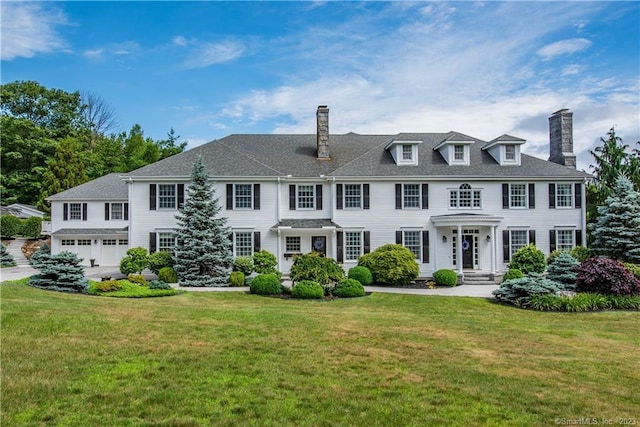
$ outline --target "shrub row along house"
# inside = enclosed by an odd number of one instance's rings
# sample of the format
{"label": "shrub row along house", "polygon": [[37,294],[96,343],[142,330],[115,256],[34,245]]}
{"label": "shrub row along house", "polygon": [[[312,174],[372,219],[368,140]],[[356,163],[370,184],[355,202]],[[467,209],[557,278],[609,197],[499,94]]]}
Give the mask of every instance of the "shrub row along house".
{"label": "shrub row along house", "polygon": [[355,265],[359,256],[387,243],[400,243],[415,253],[421,276],[430,277],[436,269],[454,269],[461,275],[491,279],[504,270],[513,252],[531,242],[546,252],[585,244],[585,181],[590,175],[576,170],[572,131],[572,112],[563,109],[550,116],[550,159],[546,161],[521,153],[525,140],[505,134],[488,142],[456,132],[440,133],[402,133],[394,135],[329,134],[329,108],[320,105],[317,110],[317,135],[247,134],[230,135],[123,175],[111,174],[50,197],[53,227],[52,252],[67,250],[78,253],[87,265],[91,257],[100,265],[117,265],[129,247],[143,246],[151,252],[173,250],[177,208],[182,205],[192,166],[201,155],[230,226],[234,256],[249,256],[262,248],[276,254],[281,272],[289,272],[295,254],[316,251],[350,268]]}

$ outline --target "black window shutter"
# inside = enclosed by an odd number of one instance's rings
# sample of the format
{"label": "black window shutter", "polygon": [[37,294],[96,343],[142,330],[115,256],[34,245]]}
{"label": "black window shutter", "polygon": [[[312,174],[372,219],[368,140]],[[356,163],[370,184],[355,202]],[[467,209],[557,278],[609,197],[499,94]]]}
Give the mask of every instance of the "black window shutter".
{"label": "black window shutter", "polygon": [[110,219],[110,203],[106,202],[104,207],[105,221],[109,221]]}
{"label": "black window shutter", "polygon": [[428,230],[424,230],[423,232],[422,230],[422,262],[425,263],[429,263],[430,261],[430,251],[429,232]]}
{"label": "black window shutter", "polygon": [[235,244],[234,239],[234,233],[232,232],[228,234],[228,237],[230,248],[233,254],[235,252],[234,249]]}
{"label": "black window shutter", "polygon": [[551,230],[549,231],[550,249],[550,253],[556,250],[556,232],[555,230]]}
{"label": "black window shutter", "polygon": [[421,208],[423,209],[427,209],[429,208],[428,195],[428,184],[422,184],[421,189],[422,192],[421,197]]}
{"label": "black window shutter", "polygon": [[395,238],[396,242],[394,243],[402,245],[402,231],[396,231],[395,235],[397,236]]}
{"label": "black window shutter", "polygon": [[156,232],[150,232],[149,235],[149,253],[153,253],[156,252],[157,248]]}
{"label": "black window shutter", "polygon": [[509,231],[507,230],[503,230],[502,234],[503,244],[503,261],[508,262],[510,259],[510,252]]}
{"label": "black window shutter", "polygon": [[343,209],[343,184],[337,184],[336,187],[336,209],[339,210]]}
{"label": "black window shutter", "polygon": [[87,213],[88,208],[87,203],[83,203],[82,206],[82,219],[83,221],[87,221]]}
{"label": "black window shutter", "polygon": [[370,209],[370,188],[369,184],[363,184],[363,209],[367,210]]}
{"label": "black window shutter", "polygon": [[370,231],[364,231],[363,236],[364,243],[363,252],[365,254],[370,253],[371,250],[370,245]]}
{"label": "black window shutter", "polygon": [[395,209],[402,209],[402,184],[396,184],[395,187]]}
{"label": "black window shutter", "polygon": [[261,209],[260,202],[260,184],[254,184],[253,189],[253,209],[255,210],[259,210]]}
{"label": "black window shutter", "polygon": [[574,187],[575,208],[581,208],[582,206],[582,197],[581,184],[577,183],[576,183]]}
{"label": "black window shutter", "polygon": [[152,210],[156,210],[156,184],[150,184],[149,187],[149,209]]}
{"label": "black window shutter", "polygon": [[292,210],[296,210],[296,186],[294,185],[289,185],[289,209]]}
{"label": "black window shutter", "polygon": [[124,213],[123,212],[124,218],[125,219],[123,220],[128,221],[129,217],[129,205],[128,203],[124,203],[124,209],[123,207]]}
{"label": "black window shutter", "polygon": [[343,252],[343,233],[344,232],[340,231],[336,233],[336,235],[337,243],[336,241],[337,249],[336,257],[338,263],[343,263],[344,259]]}
{"label": "black window shutter", "polygon": [[535,184],[533,183],[529,183],[528,186],[528,192],[529,208],[534,210],[535,206]]}
{"label": "black window shutter", "polygon": [[530,229],[529,232],[529,244],[533,244],[534,245],[536,244],[535,231]]}
{"label": "black window shutter", "polygon": [[63,206],[63,220],[66,221],[68,220],[68,203],[64,203]]}
{"label": "black window shutter", "polygon": [[578,229],[576,230],[575,231],[575,239],[574,246],[581,246],[582,244],[582,230]]}
{"label": "black window shutter", "polygon": [[179,184],[177,185],[178,191],[178,200],[177,207],[178,209],[182,208],[184,204],[185,192],[185,188],[184,184]]}
{"label": "black window shutter", "polygon": [[556,197],[555,194],[555,184],[551,183],[549,185],[549,208],[555,208]]}
{"label": "black window shutter", "polygon": [[233,210],[233,184],[227,184],[226,187],[226,209],[229,210]]}
{"label": "black window shutter", "polygon": [[316,187],[316,195],[315,193],[316,199],[316,210],[322,210],[323,208],[323,188],[322,184],[317,184]]}
{"label": "black window shutter", "polygon": [[508,209],[509,207],[509,185],[503,182],[502,187],[502,208],[504,209]]}
{"label": "black window shutter", "polygon": [[254,253],[257,252],[259,252],[261,249],[261,243],[260,236],[260,232],[254,232],[253,235],[253,249]]}

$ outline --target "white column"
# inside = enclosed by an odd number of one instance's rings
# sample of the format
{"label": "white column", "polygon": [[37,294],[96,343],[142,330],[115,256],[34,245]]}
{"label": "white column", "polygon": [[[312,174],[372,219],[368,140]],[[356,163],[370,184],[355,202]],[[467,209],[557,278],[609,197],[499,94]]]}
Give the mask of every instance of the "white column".
{"label": "white column", "polygon": [[496,235],[496,227],[498,227],[494,225],[492,226],[491,227],[491,274],[495,274],[497,270],[497,262],[496,257],[497,251],[496,246],[497,242]]}
{"label": "white column", "polygon": [[278,267],[278,271],[283,271],[282,268],[283,266],[281,262],[282,255],[281,246],[281,231],[278,227],[277,234],[277,254],[276,256],[278,264],[277,269]]}
{"label": "white column", "polygon": [[463,240],[462,233],[462,226],[458,224],[457,229],[457,244],[456,248],[457,254],[457,264],[459,276],[463,274],[463,261],[462,240]]}

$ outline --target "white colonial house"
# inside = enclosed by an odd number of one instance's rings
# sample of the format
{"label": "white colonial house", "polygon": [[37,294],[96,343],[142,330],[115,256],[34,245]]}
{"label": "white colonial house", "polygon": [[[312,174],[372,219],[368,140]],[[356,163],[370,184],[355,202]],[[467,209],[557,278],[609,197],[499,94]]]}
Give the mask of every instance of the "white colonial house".
{"label": "white colonial house", "polygon": [[51,197],[54,251],[71,250],[102,265],[117,265],[127,247],[143,246],[151,251],[171,250],[174,244],[173,230],[195,160],[201,155],[231,229],[234,256],[248,256],[263,248],[275,254],[281,271],[288,272],[295,254],[316,251],[333,258],[347,269],[355,265],[359,256],[387,243],[400,243],[415,253],[422,277],[430,277],[436,269],[451,268],[468,278],[494,278],[506,269],[511,255],[519,248],[532,242],[546,253],[585,244],[585,181],[590,175],[576,170],[572,136],[572,112],[563,109],[550,116],[550,157],[547,161],[523,154],[521,148],[526,141],[506,134],[488,142],[459,133],[402,133],[394,135],[328,134],[328,107],[320,106],[317,111],[317,133],[304,135],[258,134],[228,136],[120,176],[112,174]]}

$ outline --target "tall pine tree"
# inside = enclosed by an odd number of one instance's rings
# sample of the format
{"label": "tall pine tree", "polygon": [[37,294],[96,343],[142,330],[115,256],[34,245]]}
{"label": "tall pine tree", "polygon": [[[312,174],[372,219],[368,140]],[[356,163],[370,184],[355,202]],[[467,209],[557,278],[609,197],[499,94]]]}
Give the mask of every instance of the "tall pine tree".
{"label": "tall pine tree", "polygon": [[607,256],[622,261],[640,263],[640,192],[635,190],[631,181],[626,176],[622,176],[617,179],[612,195],[608,197],[603,205],[598,207],[598,219],[592,228],[592,235],[594,242],[591,246],[594,253]]}
{"label": "tall pine tree", "polygon": [[187,189],[187,196],[184,205],[179,208],[179,213],[176,217],[179,226],[174,230],[177,240],[175,254],[175,269],[181,286],[227,286],[229,274],[233,259],[228,237],[229,231],[226,225],[227,218],[218,216],[221,209],[214,190],[208,181],[208,177],[201,157],[198,157],[192,171],[191,182]]}

